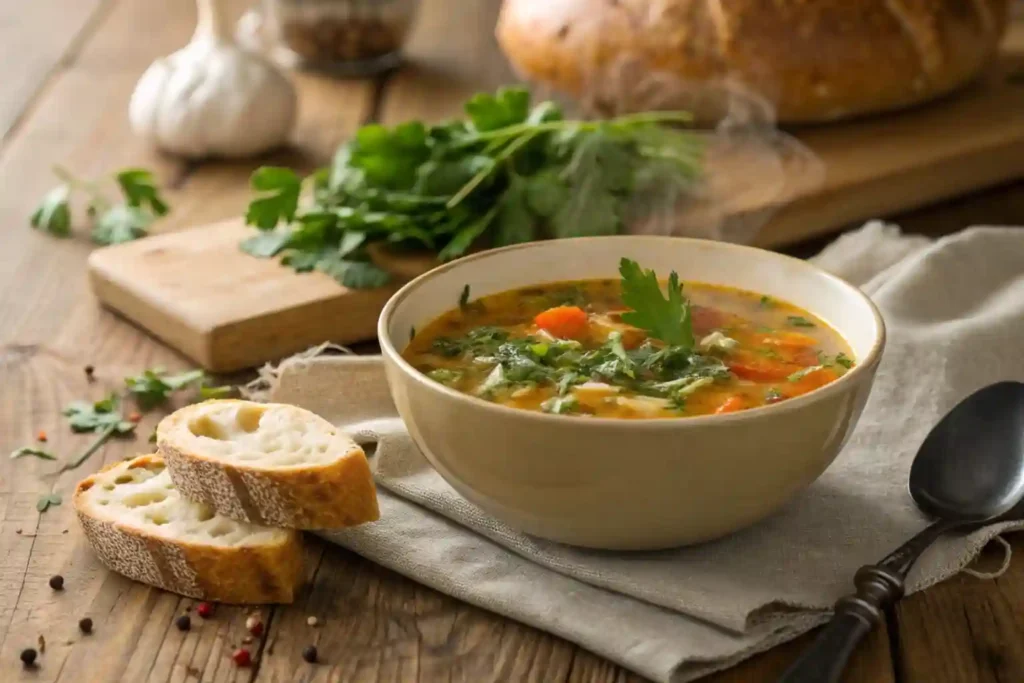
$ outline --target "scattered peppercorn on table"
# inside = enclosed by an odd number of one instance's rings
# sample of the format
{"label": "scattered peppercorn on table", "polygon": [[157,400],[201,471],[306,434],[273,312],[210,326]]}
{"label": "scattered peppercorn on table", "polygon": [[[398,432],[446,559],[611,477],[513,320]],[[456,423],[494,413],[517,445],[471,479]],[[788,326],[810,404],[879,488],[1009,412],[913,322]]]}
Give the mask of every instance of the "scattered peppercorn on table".
{"label": "scattered peppercorn on table", "polygon": [[[131,582],[103,569],[84,541],[69,502],[74,483],[99,467],[148,450],[146,440],[161,412],[139,414],[134,440],[114,437],[76,471],[59,471],[60,463],[26,452],[16,459],[0,458],[0,671],[3,682],[61,683],[283,681],[565,681],[599,683],[641,680],[577,646],[430,590],[334,546],[308,538],[306,585],[293,605],[255,608],[201,603]],[[17,21],[0,22],[0,60],[15,67],[0,93],[0,212],[4,227],[0,257],[0,444],[8,453],[25,446],[62,456],[79,452],[93,437],[71,434],[61,411],[74,399],[98,400],[144,368],[188,369],[184,360],[131,325],[98,308],[84,286],[88,245],[83,239],[53,240],[28,229],[27,216],[53,182],[50,167],[56,161],[89,178],[131,165],[154,169],[173,208],[160,229],[172,230],[240,215],[250,198],[248,175],[258,162],[185,164],[153,153],[127,130],[127,101],[137,78],[154,57],[174,51],[188,40],[195,23],[193,2],[155,3],[144,0],[39,0],[18,5]],[[382,79],[336,81],[305,72],[295,76],[302,104],[294,151],[278,153],[270,162],[312,171],[357,126],[368,121],[436,120],[450,115],[471,92],[514,80],[491,37],[498,5],[497,0],[427,0],[411,46],[414,64]],[[964,575],[907,599],[855,655],[848,683],[947,683],[1024,680],[1024,601],[1024,565],[1015,561],[1002,579],[984,582]],[[1021,223],[1024,218],[1024,182],[1020,182],[910,214],[887,216],[910,230],[943,233],[982,223]],[[706,680],[714,683],[772,680],[809,641],[806,636]],[[236,13],[250,3],[238,0],[226,4]],[[802,256],[816,247],[794,248]]]}

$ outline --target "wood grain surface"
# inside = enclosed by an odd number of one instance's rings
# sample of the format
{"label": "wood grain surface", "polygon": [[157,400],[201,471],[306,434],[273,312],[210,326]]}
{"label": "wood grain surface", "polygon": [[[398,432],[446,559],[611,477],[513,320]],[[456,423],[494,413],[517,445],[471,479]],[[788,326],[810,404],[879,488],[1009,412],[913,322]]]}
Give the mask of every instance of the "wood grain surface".
{"label": "wood grain surface", "polygon": [[[266,632],[249,645],[257,662],[249,669],[236,669],[228,655],[243,642],[247,609],[223,607],[207,622],[192,614],[193,630],[182,634],[172,624],[193,602],[127,581],[104,570],[85,546],[67,503],[39,515],[34,504],[41,492],[69,493],[76,479],[97,467],[147,449],[146,438],[159,414],[144,417],[137,440],[114,441],[79,470],[57,476],[53,462],[0,457],[0,680],[33,683],[424,681],[636,682],[640,679],[570,643],[443,596],[336,547],[310,541],[308,587],[293,606],[261,610]],[[155,56],[169,52],[187,41],[194,23],[193,3],[144,0],[33,0],[0,8],[0,59],[16,66],[0,91],[0,382],[0,454],[32,442],[40,429],[48,433],[47,447],[64,457],[84,447],[90,437],[70,434],[59,411],[73,398],[97,398],[121,385],[124,376],[151,366],[188,367],[182,358],[96,305],[86,288],[85,265],[90,246],[82,239],[56,240],[28,229],[26,219],[38,197],[53,184],[50,166],[58,162],[84,176],[101,176],[128,164],[151,167],[168,189],[174,212],[162,226],[168,230],[237,216],[247,200],[246,178],[256,163],[185,164],[157,155],[126,133],[126,102],[137,77]],[[908,599],[858,652],[846,683],[951,683],[1024,681],[1024,571],[1016,561],[1005,576],[990,582],[962,576]],[[504,78],[503,61],[487,46],[496,4],[490,0],[427,0],[412,48],[419,66],[381,82],[336,82],[301,74],[302,110],[294,148],[269,160],[309,168],[324,161],[331,148],[361,121],[430,115],[432,98],[461,97],[480,81]],[[1019,182],[972,197],[892,219],[924,233],[941,234],[979,223],[1024,223],[1024,183]],[[773,680],[806,641],[805,637],[707,679],[716,683]],[[35,646],[40,635],[47,643],[36,671],[22,671],[17,656],[22,647]],[[314,667],[301,661],[297,653],[315,642],[325,663]],[[95,621],[94,633],[81,635],[76,622],[87,615]],[[65,590],[53,591],[46,582],[53,573],[65,576]],[[82,367],[96,366],[96,382],[88,382]],[[459,31],[447,29],[450,16],[460,16]],[[321,621],[315,628],[305,624],[311,614]],[[249,3],[232,0],[236,12]]]}

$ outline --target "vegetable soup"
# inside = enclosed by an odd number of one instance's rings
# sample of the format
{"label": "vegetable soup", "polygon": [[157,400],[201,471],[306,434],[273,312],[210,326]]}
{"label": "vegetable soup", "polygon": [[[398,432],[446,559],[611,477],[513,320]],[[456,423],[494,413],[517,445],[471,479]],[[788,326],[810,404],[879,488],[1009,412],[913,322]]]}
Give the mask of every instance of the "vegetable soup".
{"label": "vegetable soup", "polygon": [[619,278],[552,283],[508,291],[470,301],[470,288],[466,286],[457,308],[440,316],[416,334],[402,355],[415,367],[433,379],[461,392],[511,407],[557,414],[631,419],[679,417],[735,412],[787,400],[833,382],[855,365],[845,341],[823,321],[787,302],[730,287],[687,282],[684,287],[675,273],[661,283],[655,273],[623,258]]}

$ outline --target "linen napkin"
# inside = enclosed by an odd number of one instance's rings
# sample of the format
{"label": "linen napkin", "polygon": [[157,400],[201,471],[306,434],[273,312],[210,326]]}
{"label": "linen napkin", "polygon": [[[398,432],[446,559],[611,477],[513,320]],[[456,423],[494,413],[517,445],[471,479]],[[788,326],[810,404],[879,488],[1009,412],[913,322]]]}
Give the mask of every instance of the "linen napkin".
{"label": "linen napkin", "polygon": [[[895,226],[872,223],[833,242],[817,259],[818,264],[861,285],[880,307],[888,327],[888,343],[868,405],[847,446],[824,476],[777,514],[755,526],[715,542],[663,552],[615,553],[577,549],[529,537],[506,527],[460,497],[431,468],[412,443],[389,398],[379,357],[296,357],[281,364],[268,399],[305,406],[376,447],[372,457],[380,489],[381,521],[355,529],[322,534],[326,538],[440,591],[568,639],[655,681],[685,682],[723,668],[798,635],[825,621],[836,598],[851,591],[855,569],[880,559],[926,525],[905,489],[910,463],[928,430],[961,398],[988,383],[1008,379],[1024,380],[1024,228],[974,228],[936,242],[902,236]],[[908,580],[909,591],[920,590],[963,569],[990,538],[1015,525],[1004,523],[964,536],[944,538],[923,557]]]}

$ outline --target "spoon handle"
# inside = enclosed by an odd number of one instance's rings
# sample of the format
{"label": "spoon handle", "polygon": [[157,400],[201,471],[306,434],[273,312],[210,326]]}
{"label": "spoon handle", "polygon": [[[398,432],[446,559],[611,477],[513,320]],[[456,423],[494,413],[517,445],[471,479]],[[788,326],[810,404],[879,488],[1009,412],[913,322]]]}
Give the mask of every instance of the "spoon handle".
{"label": "spoon handle", "polygon": [[858,570],[854,579],[856,593],[837,600],[834,616],[807,651],[783,674],[777,683],[838,683],[849,658],[862,638],[873,628],[884,620],[884,610],[902,597],[904,589],[904,579],[920,555],[942,534],[962,526],[962,521],[937,521],[919,533],[876,565],[867,565]]}
{"label": "spoon handle", "polygon": [[858,570],[855,577],[856,593],[842,598],[836,603],[835,614],[811,646],[779,679],[779,683],[838,683],[849,658],[862,638],[884,620],[884,609],[903,595],[903,581],[901,576],[879,565],[867,565]]}

